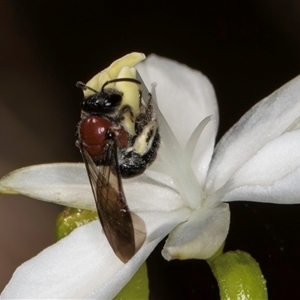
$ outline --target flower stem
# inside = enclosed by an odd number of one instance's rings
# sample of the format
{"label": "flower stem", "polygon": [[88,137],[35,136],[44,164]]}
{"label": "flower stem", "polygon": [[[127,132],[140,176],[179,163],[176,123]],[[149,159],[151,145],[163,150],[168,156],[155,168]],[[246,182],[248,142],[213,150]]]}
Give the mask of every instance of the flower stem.
{"label": "flower stem", "polygon": [[258,263],[251,257],[251,255],[245,252],[237,250],[238,251],[230,251],[221,255],[212,257],[207,261],[218,283],[220,294],[220,298],[223,300],[248,300],[257,299],[264,300],[268,299],[266,284],[266,280],[265,280]]}

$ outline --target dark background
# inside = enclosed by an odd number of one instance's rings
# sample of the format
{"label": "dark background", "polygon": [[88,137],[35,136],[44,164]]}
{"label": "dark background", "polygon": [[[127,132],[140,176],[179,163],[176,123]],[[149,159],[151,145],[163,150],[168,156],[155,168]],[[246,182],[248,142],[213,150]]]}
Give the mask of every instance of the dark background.
{"label": "dark background", "polygon": [[[32,0],[14,1],[0,0],[0,176],[16,168],[39,163],[81,160],[78,149],[74,146],[76,125],[79,118],[79,104],[82,92],[75,88],[75,82],[79,80],[86,81],[117,58],[133,51],[140,51],[146,54],[154,53],[177,60],[201,71],[209,77],[215,87],[220,107],[221,119],[219,137],[231,127],[252,105],[300,73],[300,6],[299,1],[246,0],[192,1],[144,1]],[[230,204],[232,213],[231,226],[225,250],[241,249],[250,253],[260,264],[267,281],[270,299],[298,299],[300,292],[299,223],[300,205],[282,206],[240,202]],[[0,196],[0,290],[4,287],[16,267],[52,243],[54,222],[60,207],[19,196]],[[160,255],[161,246],[157,250],[149,259],[149,267],[151,299],[218,299],[217,285],[205,261],[165,262]]]}

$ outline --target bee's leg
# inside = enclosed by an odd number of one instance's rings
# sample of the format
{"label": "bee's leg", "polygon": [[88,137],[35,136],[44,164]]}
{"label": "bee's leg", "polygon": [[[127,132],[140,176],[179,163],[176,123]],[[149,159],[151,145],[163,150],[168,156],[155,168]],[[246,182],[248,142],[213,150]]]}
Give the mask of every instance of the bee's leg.
{"label": "bee's leg", "polygon": [[119,121],[120,121],[126,118],[129,118],[131,122],[134,122],[134,114],[132,109],[133,108],[128,105],[124,105],[120,110],[118,114],[118,117]]}
{"label": "bee's leg", "polygon": [[134,145],[125,151],[127,152],[123,152],[122,159],[119,163],[120,163],[120,170],[123,177],[133,177],[142,174],[149,165],[155,160],[159,146],[160,140],[160,136],[158,130],[157,121],[152,121],[145,126],[140,134],[136,138],[133,144]]}

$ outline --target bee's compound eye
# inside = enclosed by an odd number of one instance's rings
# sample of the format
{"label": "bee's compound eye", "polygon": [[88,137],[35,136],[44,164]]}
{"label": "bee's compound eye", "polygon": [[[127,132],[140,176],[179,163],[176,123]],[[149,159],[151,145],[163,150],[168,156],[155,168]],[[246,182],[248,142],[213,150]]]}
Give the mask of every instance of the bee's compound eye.
{"label": "bee's compound eye", "polygon": [[81,105],[82,109],[87,112],[94,113],[98,113],[104,115],[104,114],[115,113],[122,101],[122,96],[123,95],[118,92],[113,90],[114,91],[108,90],[110,91],[104,91],[100,93],[91,96],[84,99]]}
{"label": "bee's compound eye", "polygon": [[103,106],[106,108],[112,108],[117,107],[121,104],[122,98],[121,94],[113,93],[108,95],[107,96],[104,101]]}
{"label": "bee's compound eye", "polygon": [[107,131],[113,124],[107,119],[96,116],[89,116],[79,124],[79,131],[81,140],[83,145],[87,151],[93,158],[97,158],[101,157],[102,152],[107,140]]}

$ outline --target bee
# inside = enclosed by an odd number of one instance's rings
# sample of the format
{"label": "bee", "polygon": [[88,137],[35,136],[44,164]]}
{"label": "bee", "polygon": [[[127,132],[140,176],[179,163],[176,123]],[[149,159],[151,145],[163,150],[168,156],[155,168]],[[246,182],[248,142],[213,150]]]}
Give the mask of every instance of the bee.
{"label": "bee", "polygon": [[[95,90],[81,82],[77,82],[77,87],[92,92],[81,102],[81,117],[77,131],[77,140],[76,144],[80,149],[86,168],[96,204],[97,210],[102,227],[108,241],[115,253],[123,263],[128,262],[144,243],[146,236],[145,222],[138,216],[129,210],[122,185],[122,178],[130,178],[142,174],[151,163],[155,160],[160,142],[160,137],[152,100],[151,94],[143,95],[141,91],[137,89],[139,102],[137,113],[129,103],[123,104],[124,94],[115,88],[107,88],[109,84],[124,81],[140,86],[142,82],[133,78],[117,78],[105,82],[99,91]],[[147,101],[143,100],[145,96],[149,97]],[[143,90],[147,90],[143,82]]]}

